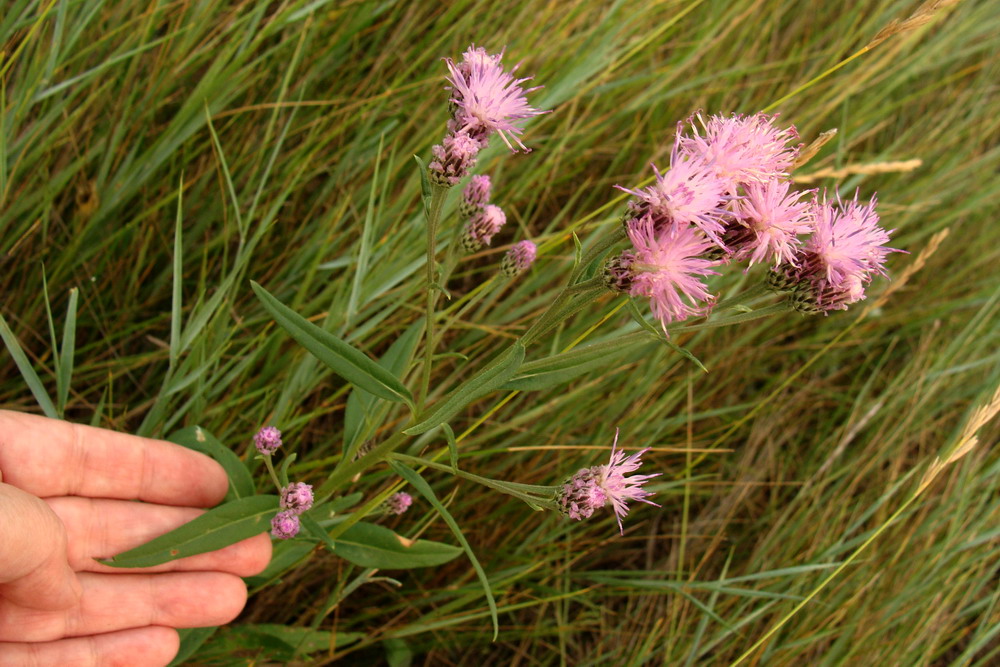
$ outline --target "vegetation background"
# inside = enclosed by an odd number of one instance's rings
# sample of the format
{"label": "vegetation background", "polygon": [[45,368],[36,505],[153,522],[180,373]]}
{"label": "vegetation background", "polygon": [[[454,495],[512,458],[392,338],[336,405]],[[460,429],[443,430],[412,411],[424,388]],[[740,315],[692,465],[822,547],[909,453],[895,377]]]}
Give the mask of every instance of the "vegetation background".
{"label": "vegetation background", "polygon": [[[481,161],[510,220],[496,246],[462,263],[451,289],[465,295],[492,275],[505,244],[527,237],[542,242],[536,267],[455,322],[445,346],[480,362],[525,326],[564,281],[573,259],[572,230],[587,244],[622,212],[616,184],[635,184],[668,155],[676,123],[696,110],[754,112],[772,105],[809,141],[832,127],[839,132],[796,176],[813,186],[878,194],[884,226],[894,229],[893,283],[877,280],[867,303],[828,317],[790,316],[675,337],[708,367],[708,374],[658,343],[629,348],[563,386],[484,398],[455,421],[464,469],[524,483],[549,484],[605,458],[616,426],[627,448],[652,447],[646,468],[665,472],[653,487],[663,508],[635,507],[622,537],[608,514],[579,525],[441,473],[426,473],[461,525],[489,574],[500,606],[501,637],[491,644],[485,599],[466,559],[429,570],[384,573],[400,581],[365,583],[365,573],[318,549],[293,568],[290,556],[250,584],[257,593],[235,627],[187,636],[191,662],[206,665],[277,661],[458,665],[758,664],[986,665],[1000,662],[1000,505],[996,423],[968,440],[1000,382],[1000,227],[997,222],[1000,181],[1000,15],[995,2],[801,2],[779,0],[608,2],[198,1],[6,0],[0,19],[0,311],[66,418],[156,436],[198,423],[242,454],[259,425],[276,423],[299,456],[296,477],[315,482],[340,454],[347,387],[289,340],[265,315],[248,286],[251,279],[376,357],[419,316],[423,250],[415,154],[425,156],[443,132],[447,109],[442,56],[457,56],[471,43],[499,50],[545,87],[530,99],[553,113],[532,121],[525,136],[533,152],[511,156],[495,144]],[[635,327],[609,296],[548,340],[554,352],[577,340],[604,341]],[[39,411],[13,359],[0,358],[0,405]],[[412,511],[389,524],[402,533],[452,541],[440,519],[419,499]],[[78,290],[75,354],[54,355],[72,289]],[[356,483],[368,498],[397,486],[397,479],[382,471]],[[469,369],[459,357],[440,364],[439,394]],[[760,276],[733,271],[712,285],[727,295]],[[933,461],[964,444],[967,455],[925,477]],[[437,435],[417,444],[436,452],[444,445]],[[403,417],[392,413],[383,426],[390,433]]]}

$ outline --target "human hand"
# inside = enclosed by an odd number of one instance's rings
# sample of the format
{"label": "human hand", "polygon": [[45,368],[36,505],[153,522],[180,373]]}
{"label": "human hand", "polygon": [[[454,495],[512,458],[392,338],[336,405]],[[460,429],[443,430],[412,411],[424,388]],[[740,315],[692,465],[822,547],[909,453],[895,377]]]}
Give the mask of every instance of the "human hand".
{"label": "human hand", "polygon": [[170,443],[14,412],[0,411],[0,667],[31,665],[166,665],[178,651],[178,636],[174,628],[213,626],[229,622],[238,615],[246,602],[246,589],[241,577],[260,573],[270,560],[271,540],[265,533],[219,550],[148,568],[123,570],[102,565],[94,558],[107,558],[142,544],[189,521],[224,498],[229,484],[221,466],[206,456]]}

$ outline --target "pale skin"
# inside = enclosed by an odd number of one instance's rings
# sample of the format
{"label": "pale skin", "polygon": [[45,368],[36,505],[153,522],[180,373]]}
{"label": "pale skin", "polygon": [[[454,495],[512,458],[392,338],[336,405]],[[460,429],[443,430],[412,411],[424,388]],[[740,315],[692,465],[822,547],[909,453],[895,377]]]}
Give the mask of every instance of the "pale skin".
{"label": "pale skin", "polygon": [[240,578],[260,573],[271,558],[271,539],[264,533],[220,550],[145,569],[115,569],[94,561],[128,550],[181,525],[223,500],[229,484],[222,468],[209,457],[170,443],[9,411],[0,412],[0,667],[66,666],[81,667],[121,665],[139,667],[167,665],[179,649],[176,628],[222,625],[236,618],[246,602],[246,586]]}

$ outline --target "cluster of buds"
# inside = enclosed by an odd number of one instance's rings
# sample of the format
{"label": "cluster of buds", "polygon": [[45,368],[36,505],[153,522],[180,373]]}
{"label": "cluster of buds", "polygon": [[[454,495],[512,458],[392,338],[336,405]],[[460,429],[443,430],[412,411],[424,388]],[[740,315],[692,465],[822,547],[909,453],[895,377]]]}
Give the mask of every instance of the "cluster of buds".
{"label": "cluster of buds", "polygon": [[789,302],[802,312],[827,312],[864,298],[864,288],[875,274],[883,275],[889,234],[879,226],[874,197],[867,206],[854,201],[830,203],[813,191],[790,191],[789,173],[800,150],[795,129],[775,126],[776,116],[759,114],[691,118],[689,133],[680,122],[667,172],[654,171],[655,184],[643,189],[618,188],[632,195],[623,222],[632,247],[605,264],[604,281],[610,290],[648,297],[652,311],[666,331],[668,323],[707,314],[716,300],[704,281],[721,265],[734,261],[772,264],[768,285],[774,290],[791,292]]}
{"label": "cluster of buds", "polygon": [[[271,521],[271,535],[280,539],[289,539],[296,536],[300,530],[300,515],[312,508],[314,501],[312,486],[307,484],[299,482],[290,484],[280,489],[280,510]],[[269,470],[274,474],[270,458],[282,446],[281,433],[276,427],[266,426],[261,428],[253,438],[254,446],[265,460]]]}

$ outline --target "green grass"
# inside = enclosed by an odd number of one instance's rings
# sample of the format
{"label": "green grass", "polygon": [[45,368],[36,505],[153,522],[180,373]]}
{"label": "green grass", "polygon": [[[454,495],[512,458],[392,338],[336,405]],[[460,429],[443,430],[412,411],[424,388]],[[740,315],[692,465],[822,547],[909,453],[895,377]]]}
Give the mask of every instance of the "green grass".
{"label": "green grass", "polygon": [[[543,242],[543,254],[530,273],[486,296],[451,325],[442,347],[471,357],[439,360],[430,393],[435,399],[521,332],[552,298],[572,267],[574,230],[587,246],[618,219],[622,199],[613,184],[636,184],[668,155],[676,121],[698,110],[751,112],[767,107],[860,50],[891,20],[912,15],[919,3],[881,0],[846,3],[751,2],[425,2],[139,3],[90,0],[10,0],[0,18],[0,239],[2,315],[53,402],[49,410],[75,420],[156,436],[198,423],[242,454],[261,423],[277,423],[298,455],[296,477],[320,484],[341,454],[347,386],[299,348],[267,316],[249,288],[251,278],[314,321],[377,357],[423,312],[423,228],[415,163],[440,138],[447,114],[441,57],[457,55],[471,42],[499,49],[546,87],[531,99],[554,113],[531,121],[524,140],[534,151],[511,156],[494,144],[479,165],[492,174],[509,222],[495,247],[461,263],[449,287],[457,299],[491,276],[504,246],[526,236]],[[885,42],[777,105],[806,141],[835,126],[838,135],[802,171],[920,158],[915,171],[824,179],[817,186],[877,195],[895,246],[912,252],[890,259],[896,283],[876,282],[869,304],[890,284],[898,287],[880,308],[807,318],[796,314],[674,336],[706,365],[708,374],[657,343],[630,347],[599,368],[558,388],[485,397],[453,420],[463,470],[526,484],[550,484],[605,457],[616,426],[628,448],[654,446],[647,465],[665,472],[653,487],[663,508],[635,507],[621,537],[609,516],[573,524],[480,486],[429,470],[425,476],[462,529],[490,577],[500,612],[500,639],[491,643],[489,611],[468,559],[428,570],[393,572],[397,587],[318,550],[255,595],[240,622],[333,630],[334,656],[362,664],[411,657],[416,664],[731,664],[752,648],[747,664],[990,665],[1000,659],[997,571],[1000,564],[998,426],[986,425],[979,443],[906,506],[933,458],[953,448],[974,406],[988,402],[1000,380],[1000,117],[1000,15],[988,0],[968,0]],[[608,296],[528,351],[530,362],[581,338],[594,343],[637,329],[623,309],[590,330],[618,304]],[[276,655],[258,631],[235,628],[213,635],[192,659],[199,664],[239,664]],[[14,358],[0,361],[0,405],[41,412]],[[390,524],[403,534],[453,541],[449,529],[420,499],[410,513]],[[370,500],[400,479],[379,466],[352,486]],[[899,278],[937,231],[951,233],[904,285]],[[418,438],[405,453],[448,456],[442,436]],[[712,285],[725,296],[759,277],[733,270]],[[75,354],[61,339],[72,294],[75,313]],[[382,436],[398,431],[406,415],[394,409],[379,428]],[[852,556],[852,560],[794,615],[788,614]]]}

